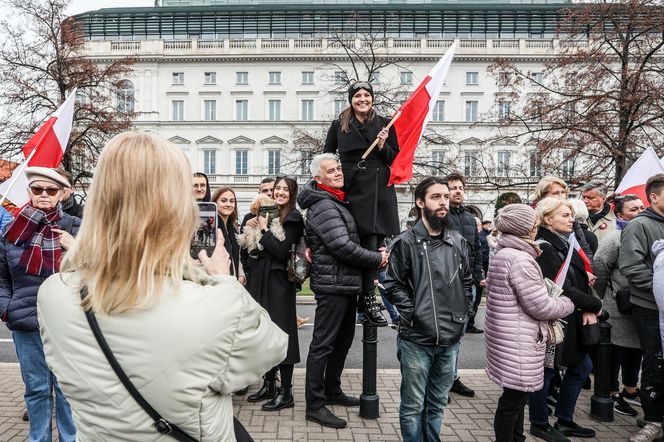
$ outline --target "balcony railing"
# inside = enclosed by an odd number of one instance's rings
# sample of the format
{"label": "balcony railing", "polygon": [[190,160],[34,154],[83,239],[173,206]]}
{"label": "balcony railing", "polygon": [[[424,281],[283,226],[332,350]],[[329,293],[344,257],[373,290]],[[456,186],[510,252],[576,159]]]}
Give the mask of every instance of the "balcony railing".
{"label": "balcony railing", "polygon": [[262,39],[250,39],[200,40],[196,39],[180,40],[105,41],[86,41],[86,54],[92,57],[114,54],[123,55],[151,56],[177,53],[177,55],[285,54],[313,55],[320,54],[340,54],[344,52],[344,46],[359,50],[371,46],[379,54],[393,54],[407,56],[428,55],[432,56],[441,55],[441,49],[446,49],[456,42],[458,55],[479,55],[553,55],[558,48],[587,47],[589,43],[585,41],[546,39],[432,39],[424,38],[398,39],[394,38],[380,39],[371,42],[360,39],[346,39],[342,40],[322,39]]}

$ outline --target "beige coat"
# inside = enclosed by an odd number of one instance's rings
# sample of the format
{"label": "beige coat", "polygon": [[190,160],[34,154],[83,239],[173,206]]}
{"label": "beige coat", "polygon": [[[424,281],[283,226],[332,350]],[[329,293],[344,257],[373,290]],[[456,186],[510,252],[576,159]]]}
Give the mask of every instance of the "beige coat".
{"label": "beige coat", "polygon": [[617,219],[615,214],[614,214],[613,210],[610,210],[607,215],[601,218],[595,223],[593,224],[589,217],[588,220],[588,224],[590,231],[594,233],[597,237],[600,244],[609,234],[617,231],[617,227],[616,223]]}
{"label": "beige coat", "polygon": [[[208,285],[202,286],[184,280],[178,292],[165,292],[155,306],[149,309],[118,316],[97,315],[100,328],[123,369],[147,401],[164,417],[199,441],[234,441],[232,393],[258,380],[263,373],[283,360],[286,354],[287,337],[233,277],[218,277]],[[41,286],[38,299],[38,314],[47,363],[56,376],[65,395],[70,402],[80,441],[155,441],[172,442],[172,438],[156,432],[149,417],[132,398],[112,370],[92,334],[80,305],[79,294],[57,274],[47,279]],[[75,278],[71,274],[66,276],[69,283]]]}

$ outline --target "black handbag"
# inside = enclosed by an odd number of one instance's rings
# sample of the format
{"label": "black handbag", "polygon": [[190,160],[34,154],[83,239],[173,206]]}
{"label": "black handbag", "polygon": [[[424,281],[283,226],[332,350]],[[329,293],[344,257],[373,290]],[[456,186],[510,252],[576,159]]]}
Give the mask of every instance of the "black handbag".
{"label": "black handbag", "polygon": [[[154,426],[159,433],[170,436],[175,439],[181,442],[198,442],[196,439],[190,436],[178,427],[165,419],[146,401],[130,380],[118,362],[104,337],[94,314],[91,310],[85,310],[85,316],[97,342],[116,375],[133,398],[150,417],[154,422]],[[253,442],[253,440],[241,423],[235,418],[233,418],[234,431],[238,442]],[[80,293],[82,299],[87,295],[87,289],[83,288]]]}

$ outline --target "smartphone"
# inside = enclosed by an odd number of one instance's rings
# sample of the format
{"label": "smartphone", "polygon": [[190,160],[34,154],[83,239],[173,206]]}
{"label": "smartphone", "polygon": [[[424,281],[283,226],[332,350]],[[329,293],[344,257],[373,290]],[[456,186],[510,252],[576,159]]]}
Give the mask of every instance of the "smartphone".
{"label": "smartphone", "polygon": [[198,208],[197,227],[192,238],[190,246],[190,253],[193,259],[198,259],[198,255],[201,250],[206,250],[208,256],[211,256],[217,243],[217,205],[214,203],[207,203],[197,203]]}

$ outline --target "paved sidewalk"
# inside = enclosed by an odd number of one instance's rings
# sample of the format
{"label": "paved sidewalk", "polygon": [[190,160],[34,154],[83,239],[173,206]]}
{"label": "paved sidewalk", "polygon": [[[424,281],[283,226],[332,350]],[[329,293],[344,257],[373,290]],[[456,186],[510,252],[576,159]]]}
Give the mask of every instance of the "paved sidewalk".
{"label": "paved sidewalk", "polygon": [[[328,429],[304,420],[304,369],[296,369],[294,378],[296,407],[276,413],[261,412],[260,404],[250,404],[240,397],[234,399],[236,415],[247,428],[256,441],[356,441],[400,441],[398,412],[400,375],[398,370],[379,370],[377,382],[381,403],[381,416],[376,420],[365,420],[359,417],[357,408],[332,407],[334,412],[350,422],[348,428],[340,430]],[[501,390],[486,378],[482,370],[461,370],[460,375],[464,383],[476,391],[476,397],[469,399],[452,394],[452,402],[447,410],[442,435],[444,442],[493,441],[493,415]],[[23,387],[17,364],[0,364],[0,442],[26,441],[28,425],[21,420],[23,409],[22,401]],[[581,425],[593,427],[597,432],[597,439],[604,441],[626,441],[630,435],[638,430],[633,419],[618,415],[613,423],[605,424],[592,421],[588,415],[590,392],[584,390],[578,403],[575,419]],[[358,395],[361,391],[361,370],[347,370],[344,377],[344,391]],[[539,440],[528,435],[529,442]],[[256,391],[254,386],[249,393]]]}

